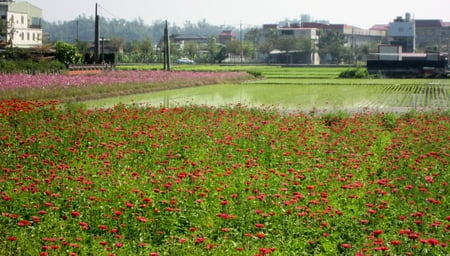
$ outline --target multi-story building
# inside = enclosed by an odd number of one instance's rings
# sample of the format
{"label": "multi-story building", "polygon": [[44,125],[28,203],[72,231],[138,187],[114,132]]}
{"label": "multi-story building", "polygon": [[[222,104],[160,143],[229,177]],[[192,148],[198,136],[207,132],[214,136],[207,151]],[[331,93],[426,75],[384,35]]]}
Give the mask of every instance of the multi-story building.
{"label": "multi-story building", "polygon": [[389,36],[391,39],[391,45],[398,45],[402,46],[403,52],[415,52],[416,46],[416,26],[415,22],[411,18],[409,13],[407,13],[404,18],[400,16],[395,19],[394,21],[389,24]]}
{"label": "multi-story building", "polygon": [[369,29],[369,30],[356,27],[351,25],[341,24],[328,24],[312,22],[305,22],[301,24],[303,28],[313,28],[320,29],[326,31],[331,31],[336,32],[343,35],[347,41],[346,46],[351,47],[357,47],[372,44],[378,44],[384,40],[386,36],[386,31],[381,29]]}
{"label": "multi-story building", "polygon": [[11,0],[0,0],[0,47],[34,48],[37,47],[42,46],[43,33],[42,26],[42,9],[27,2],[15,2]]}
{"label": "multi-story building", "polygon": [[416,48],[425,51],[449,51],[448,47],[450,43],[450,22],[443,22],[442,20],[432,19],[421,19],[415,20],[416,36]]}

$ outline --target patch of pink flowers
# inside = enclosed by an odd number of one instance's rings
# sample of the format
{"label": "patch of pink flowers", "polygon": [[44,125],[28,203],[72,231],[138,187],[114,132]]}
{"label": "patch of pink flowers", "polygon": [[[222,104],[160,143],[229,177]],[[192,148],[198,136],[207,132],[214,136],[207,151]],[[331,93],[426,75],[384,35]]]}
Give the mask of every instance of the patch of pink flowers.
{"label": "patch of pink flowers", "polygon": [[64,75],[58,74],[49,75],[3,74],[0,75],[0,90],[16,89],[21,88],[66,88],[74,86],[105,85],[114,85],[131,83],[148,84],[158,84],[176,81],[195,81],[206,80],[217,81],[243,78],[249,75],[244,72],[201,72],[179,71],[175,72],[161,71],[116,71],[114,72],[107,72],[97,75]]}

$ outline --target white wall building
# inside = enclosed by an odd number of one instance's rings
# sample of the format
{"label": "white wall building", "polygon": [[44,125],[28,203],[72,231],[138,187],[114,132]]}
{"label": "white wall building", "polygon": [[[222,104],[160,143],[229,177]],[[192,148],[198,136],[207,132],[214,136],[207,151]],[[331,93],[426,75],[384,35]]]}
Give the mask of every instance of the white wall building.
{"label": "white wall building", "polygon": [[20,48],[33,48],[42,46],[43,33],[42,26],[42,9],[39,8],[27,2],[14,2],[10,0],[0,0],[0,13],[1,23],[0,43],[1,47],[11,47],[9,46]]}

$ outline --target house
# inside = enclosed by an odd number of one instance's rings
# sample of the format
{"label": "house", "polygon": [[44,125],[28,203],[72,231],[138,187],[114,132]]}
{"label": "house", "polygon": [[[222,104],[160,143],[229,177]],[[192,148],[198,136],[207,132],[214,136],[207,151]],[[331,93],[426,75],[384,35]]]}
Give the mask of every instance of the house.
{"label": "house", "polygon": [[319,37],[316,28],[302,28],[299,24],[295,23],[293,24],[288,24],[284,26],[278,28],[278,35],[282,36],[306,39],[310,41],[311,45],[310,49],[306,50],[291,49],[286,52],[275,50],[270,53],[270,62],[275,63],[282,63],[284,62],[288,64],[319,64],[320,60],[317,49],[318,45],[318,41]]}
{"label": "house", "polygon": [[218,42],[222,44],[226,44],[227,42],[236,40],[237,39],[236,32],[232,30],[225,30],[220,33],[218,38]]}
{"label": "house", "polygon": [[11,0],[0,0],[0,48],[10,47],[25,48],[33,48],[42,46],[43,31],[42,28],[42,9],[27,2],[15,2]]}

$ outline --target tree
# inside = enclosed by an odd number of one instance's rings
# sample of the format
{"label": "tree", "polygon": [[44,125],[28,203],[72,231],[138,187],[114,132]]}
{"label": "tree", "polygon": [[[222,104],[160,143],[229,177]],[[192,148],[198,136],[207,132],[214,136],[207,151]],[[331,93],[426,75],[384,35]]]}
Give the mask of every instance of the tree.
{"label": "tree", "polygon": [[186,56],[190,58],[195,60],[198,52],[198,44],[196,42],[188,41],[189,42],[185,42],[183,52],[184,56]]}
{"label": "tree", "polygon": [[215,61],[219,62],[217,63],[222,63],[222,61],[226,59],[228,55],[227,48],[225,46],[221,45],[217,47],[219,48],[219,49],[215,56]]}
{"label": "tree", "polygon": [[347,42],[344,35],[340,33],[332,31],[321,31],[320,35],[319,44],[319,54],[321,59],[331,63],[336,64],[340,63],[343,61],[349,63],[353,62],[353,55],[350,49],[345,46]]}
{"label": "tree", "polygon": [[241,42],[236,40],[231,40],[227,42],[226,45],[227,52],[230,54],[230,58],[235,61],[237,56],[240,56],[241,52]]}
{"label": "tree", "polygon": [[82,63],[83,56],[79,53],[77,48],[73,45],[68,43],[60,42],[59,41],[55,43],[54,47],[56,51],[56,52],[55,56],[57,60],[63,63],[67,66],[71,64],[78,64]]}
{"label": "tree", "polygon": [[278,37],[276,29],[270,29],[266,31],[263,36],[265,39],[262,44],[260,44],[259,48],[259,52],[266,55],[268,57],[271,51],[273,51],[276,47],[278,39]]}
{"label": "tree", "polygon": [[218,52],[218,46],[216,42],[216,38],[214,37],[210,37],[208,41],[208,62],[211,63],[215,63],[216,59],[216,55]]}

